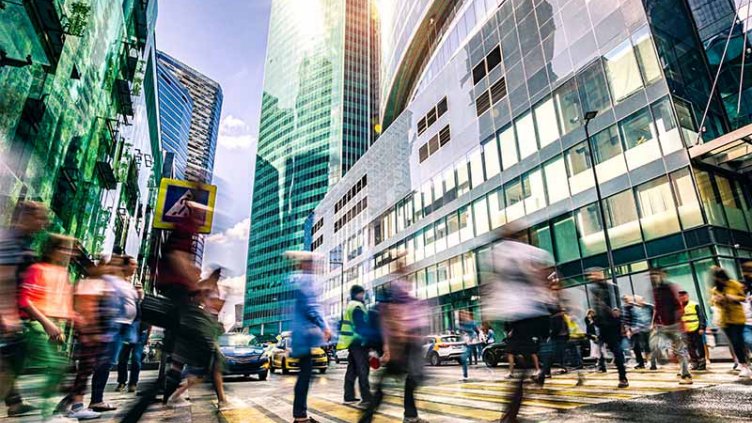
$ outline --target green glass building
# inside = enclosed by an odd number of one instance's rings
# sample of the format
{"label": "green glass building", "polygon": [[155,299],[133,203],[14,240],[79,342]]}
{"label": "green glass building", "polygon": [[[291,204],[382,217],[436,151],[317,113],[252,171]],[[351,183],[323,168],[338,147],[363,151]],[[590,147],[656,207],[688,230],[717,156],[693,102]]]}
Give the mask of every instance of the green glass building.
{"label": "green glass building", "polygon": [[268,40],[258,148],[256,160],[248,253],[246,294],[244,322],[255,333],[276,333],[286,328],[285,311],[292,299],[290,288],[283,284],[290,267],[281,256],[284,251],[304,249],[304,226],[306,219],[331,186],[362,156],[377,136],[374,129],[378,118],[378,64],[377,60],[378,26],[373,0],[313,0],[302,2],[273,1]]}

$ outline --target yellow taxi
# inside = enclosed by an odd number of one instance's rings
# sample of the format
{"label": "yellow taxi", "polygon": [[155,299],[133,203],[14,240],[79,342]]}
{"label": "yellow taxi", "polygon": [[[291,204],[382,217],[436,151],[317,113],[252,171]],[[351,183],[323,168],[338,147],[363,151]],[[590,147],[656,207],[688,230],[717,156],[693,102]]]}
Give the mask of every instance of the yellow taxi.
{"label": "yellow taxi", "polygon": [[[292,348],[292,343],[291,332],[287,331],[282,333],[277,337],[278,341],[269,351],[269,370],[274,374],[278,368],[283,374],[287,374],[292,370],[299,370],[299,359],[291,356]],[[313,347],[311,351],[314,369],[318,369],[319,373],[325,373],[328,368],[328,358],[323,348],[317,347]]]}

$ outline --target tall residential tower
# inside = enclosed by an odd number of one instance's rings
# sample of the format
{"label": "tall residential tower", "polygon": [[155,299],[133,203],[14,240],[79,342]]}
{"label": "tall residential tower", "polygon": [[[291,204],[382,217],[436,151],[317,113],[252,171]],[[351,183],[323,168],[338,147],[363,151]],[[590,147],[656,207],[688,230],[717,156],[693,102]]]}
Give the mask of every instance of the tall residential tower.
{"label": "tall residential tower", "polygon": [[274,0],[272,7],[268,41],[259,138],[255,172],[248,256],[244,325],[250,327],[253,333],[276,333],[286,328],[284,309],[291,304],[291,289],[283,284],[290,267],[281,256],[284,251],[304,248],[304,226],[306,219],[331,186],[339,180],[365,152],[376,137],[378,93],[378,47],[379,35],[374,0],[318,0],[296,1]]}

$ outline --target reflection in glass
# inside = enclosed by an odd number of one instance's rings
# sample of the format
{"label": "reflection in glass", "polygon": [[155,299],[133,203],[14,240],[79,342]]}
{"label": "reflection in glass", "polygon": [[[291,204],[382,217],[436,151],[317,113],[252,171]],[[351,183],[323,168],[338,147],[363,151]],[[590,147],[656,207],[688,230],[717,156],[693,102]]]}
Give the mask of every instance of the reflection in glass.
{"label": "reflection in glass", "polygon": [[481,235],[489,231],[489,227],[488,210],[487,206],[486,197],[481,197],[480,199],[476,200],[473,204],[475,231],[476,236]]}
{"label": "reflection in glass", "polygon": [[702,225],[703,221],[702,215],[692,179],[688,169],[684,168],[674,172],[670,175],[677,202],[680,220],[684,229]]}
{"label": "reflection in glass", "polygon": [[534,110],[536,127],[539,138],[541,148],[553,142],[559,138],[560,134],[558,126],[553,98],[548,98],[537,105]]}
{"label": "reflection in glass", "polygon": [[447,246],[448,248],[459,244],[459,218],[457,213],[453,211],[447,218]]}
{"label": "reflection in glass", "polygon": [[596,170],[599,182],[604,182],[627,172],[626,162],[622,153],[622,146],[616,125],[614,125],[592,136],[592,141],[593,151],[596,162]]}
{"label": "reflection in glass", "polygon": [[541,209],[546,206],[546,201],[545,190],[542,171],[539,168],[522,176],[523,188],[525,199],[525,213],[529,214]]}
{"label": "reflection in glass", "polygon": [[485,166],[486,174],[486,179],[490,179],[493,177],[498,175],[501,171],[501,167],[497,144],[496,138],[494,138],[483,146],[483,154]]}
{"label": "reflection in glass", "polygon": [[457,164],[456,172],[457,180],[457,195],[460,196],[470,190],[470,184],[468,172],[468,166],[467,162],[462,158]]}
{"label": "reflection in glass", "polygon": [[570,190],[572,195],[576,194],[594,186],[594,176],[590,170],[592,165],[590,159],[587,144],[583,142],[569,149],[566,153],[567,168],[568,168]]}
{"label": "reflection in glass", "polygon": [[664,154],[680,150],[684,147],[679,133],[678,126],[674,118],[668,98],[666,97],[651,106],[657,128],[660,144]]}
{"label": "reflection in glass", "polygon": [[575,214],[579,236],[580,249],[584,257],[604,252],[606,251],[605,240],[603,229],[598,211],[597,204],[594,203],[577,210]]}
{"label": "reflection in glass", "polygon": [[643,77],[647,86],[661,78],[661,67],[655,52],[650,34],[649,28],[645,26],[634,34],[632,38],[637,53],[637,57]]}
{"label": "reflection in glass", "polygon": [[577,82],[579,89],[580,98],[582,102],[582,107],[584,111],[603,111],[610,107],[610,97],[606,79],[600,59],[599,59],[580,72],[577,76]]}
{"label": "reflection in glass", "polygon": [[581,108],[576,84],[574,79],[570,79],[555,91],[554,95],[558,111],[558,120],[564,134],[568,133],[574,129],[580,126],[581,122],[580,118]]}
{"label": "reflection in glass", "polygon": [[505,198],[507,207],[506,210],[507,217],[510,222],[523,217],[525,214],[523,199],[524,199],[524,194],[521,180],[518,178],[504,185]]}
{"label": "reflection in glass", "polygon": [[642,82],[640,73],[632,46],[629,40],[626,40],[604,56],[606,69],[610,87],[616,103],[620,102],[642,87]]}
{"label": "reflection in glass", "polygon": [[713,188],[712,176],[708,172],[696,169],[695,170],[695,178],[700,196],[709,224],[720,226],[726,226],[726,222],[722,206]]}
{"label": "reflection in glass", "polygon": [[642,229],[644,238],[648,240],[675,233],[680,231],[680,225],[670,185],[667,177],[664,176],[638,186],[635,190],[637,196],[640,212]]}
{"label": "reflection in glass", "polygon": [[515,126],[517,135],[520,159],[524,159],[537,151],[538,149],[533,119],[532,114],[529,112],[522,116],[515,122]]}
{"label": "reflection in glass", "polygon": [[578,237],[575,221],[572,215],[568,214],[553,220],[554,240],[554,244],[555,256],[558,263],[563,263],[580,258],[579,248],[576,241]]}
{"label": "reflection in glass", "polygon": [[509,126],[500,133],[499,138],[500,149],[503,169],[508,169],[518,162],[518,157],[515,136],[513,127]]}
{"label": "reflection in glass", "polygon": [[627,117],[620,124],[623,139],[626,151],[625,155],[629,169],[632,170],[658,159],[661,157],[661,151],[656,137],[655,130],[651,116],[647,108],[645,108]]}
{"label": "reflection in glass", "polygon": [[473,222],[471,210],[469,206],[461,208],[458,212],[459,218],[459,228],[460,238],[461,242],[467,242],[473,238]]}
{"label": "reflection in glass", "polygon": [[741,231],[748,231],[746,223],[745,215],[742,209],[740,200],[732,188],[731,183],[727,178],[719,175],[715,175],[716,182],[723,206],[729,223],[729,227]]}
{"label": "reflection in glass", "polygon": [[503,192],[501,188],[496,190],[489,194],[488,199],[490,213],[491,229],[495,229],[503,225],[506,221],[506,216],[504,208],[504,201]]}
{"label": "reflection in glass", "polygon": [[545,163],[543,168],[544,170],[546,186],[549,204],[553,204],[564,199],[569,198],[569,187],[567,181],[566,167],[562,156],[559,156]]}
{"label": "reflection in glass", "polygon": [[479,147],[472,151],[469,155],[470,172],[472,188],[475,188],[481,185],[485,180],[483,165],[482,151],[480,147]]}
{"label": "reflection in glass", "polygon": [[611,244],[614,249],[632,244],[641,241],[640,227],[635,203],[633,194],[631,190],[627,190],[605,199],[604,203],[606,219],[606,224]]}

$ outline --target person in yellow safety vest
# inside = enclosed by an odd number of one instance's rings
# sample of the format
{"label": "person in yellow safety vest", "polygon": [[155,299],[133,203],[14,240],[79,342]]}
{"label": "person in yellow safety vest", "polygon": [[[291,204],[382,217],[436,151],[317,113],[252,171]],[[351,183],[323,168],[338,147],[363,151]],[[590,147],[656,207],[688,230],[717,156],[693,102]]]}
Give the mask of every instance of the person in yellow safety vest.
{"label": "person in yellow safety vest", "polygon": [[684,313],[682,319],[685,330],[686,342],[688,346],[691,362],[692,370],[706,370],[706,363],[704,334],[706,326],[706,320],[702,308],[695,302],[690,299],[687,291],[683,290],[679,292],[679,299],[684,308]]}
{"label": "person in yellow safety vest", "polygon": [[344,385],[344,403],[351,403],[359,401],[355,394],[355,381],[358,380],[362,400],[361,405],[366,407],[371,403],[372,397],[368,378],[370,369],[368,351],[364,341],[365,335],[368,329],[368,314],[364,304],[365,290],[361,285],[352,285],[350,292],[350,300],[346,308],[341,325],[339,339],[337,345],[337,350],[348,349],[348,362]]}

